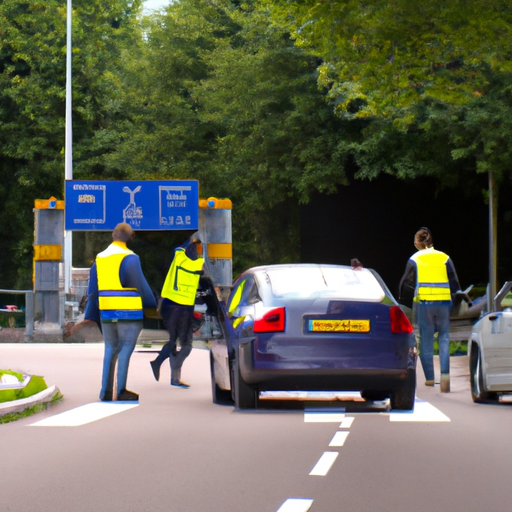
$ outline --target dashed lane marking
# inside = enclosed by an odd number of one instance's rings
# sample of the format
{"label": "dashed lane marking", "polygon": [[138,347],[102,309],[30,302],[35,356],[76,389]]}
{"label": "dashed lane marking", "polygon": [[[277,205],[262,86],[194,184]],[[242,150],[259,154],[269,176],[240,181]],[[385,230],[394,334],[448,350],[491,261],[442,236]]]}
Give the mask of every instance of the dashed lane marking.
{"label": "dashed lane marking", "polygon": [[416,398],[414,410],[412,411],[406,411],[386,413],[389,414],[390,421],[395,422],[451,422],[450,418],[448,417],[438,409],[429,403],[417,398]]}
{"label": "dashed lane marking", "polygon": [[320,458],[315,466],[309,474],[313,476],[325,476],[329,471],[338,456],[339,452],[324,452]]}
{"label": "dashed lane marking", "polygon": [[348,429],[351,427],[354,420],[354,417],[345,417],[340,424],[338,428],[344,428]]}
{"label": "dashed lane marking", "polygon": [[337,431],[329,444],[330,447],[336,447],[343,446],[350,432],[346,431]]}
{"label": "dashed lane marking", "polygon": [[128,410],[137,407],[139,403],[115,402],[97,402],[88,404],[79,407],[39,421],[28,426],[53,427],[66,427],[81,426]]}
{"label": "dashed lane marking", "polygon": [[280,508],[279,508],[277,512],[307,512],[310,508],[314,500],[311,499],[295,498],[291,498],[286,500]]}

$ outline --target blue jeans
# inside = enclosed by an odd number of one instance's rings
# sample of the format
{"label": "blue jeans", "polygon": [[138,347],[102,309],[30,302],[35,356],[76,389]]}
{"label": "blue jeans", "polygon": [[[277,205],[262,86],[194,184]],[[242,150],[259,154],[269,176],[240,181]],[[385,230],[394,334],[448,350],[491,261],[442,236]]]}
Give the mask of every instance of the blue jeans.
{"label": "blue jeans", "polygon": [[442,374],[448,374],[450,369],[449,346],[450,316],[451,304],[448,302],[430,301],[423,301],[414,304],[415,316],[417,331],[419,338],[420,359],[423,368],[426,380],[434,380],[434,365],[433,361],[434,343],[434,333],[438,333],[440,365]]}
{"label": "blue jeans", "polygon": [[117,370],[117,394],[126,388],[127,376],[130,357],[134,350],[139,334],[144,323],[140,320],[132,321],[124,320],[116,322],[107,322],[101,321],[102,331],[104,342],[104,354],[102,380],[100,395],[100,399],[111,397],[113,392],[114,372],[116,361],[118,365]]}

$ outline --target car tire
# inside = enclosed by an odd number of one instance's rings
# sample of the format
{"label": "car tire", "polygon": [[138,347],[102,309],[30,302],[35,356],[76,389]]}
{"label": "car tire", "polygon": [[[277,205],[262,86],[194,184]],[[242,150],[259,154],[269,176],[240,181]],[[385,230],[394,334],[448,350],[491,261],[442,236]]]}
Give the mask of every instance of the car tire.
{"label": "car tire", "polygon": [[413,410],[414,408],[416,385],[416,369],[408,369],[405,383],[401,386],[392,391],[390,403],[392,410]]}
{"label": "car tire", "polygon": [[232,380],[233,392],[233,397],[236,408],[241,409],[254,409],[257,405],[258,391],[255,390],[244,381],[239,368],[238,362],[235,358],[233,362],[233,376]]}
{"label": "car tire", "polygon": [[475,346],[472,347],[470,361],[470,385],[472,400],[476,403],[482,403],[497,402],[499,398],[497,392],[492,392],[484,391],[482,368],[481,367],[481,356],[479,348]]}
{"label": "car tire", "polygon": [[216,382],[215,376],[215,372],[214,359],[212,352],[210,350],[210,362],[211,380],[212,400],[214,404],[224,405],[233,404],[233,401],[231,395],[231,391],[221,389]]}

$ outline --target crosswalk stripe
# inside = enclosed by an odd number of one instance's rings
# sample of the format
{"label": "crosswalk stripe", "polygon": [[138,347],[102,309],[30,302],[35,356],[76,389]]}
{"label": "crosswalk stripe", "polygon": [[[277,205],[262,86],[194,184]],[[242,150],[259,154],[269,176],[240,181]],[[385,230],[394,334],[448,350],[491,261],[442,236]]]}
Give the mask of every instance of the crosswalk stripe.
{"label": "crosswalk stripe", "polygon": [[416,398],[414,410],[410,411],[393,412],[389,413],[390,421],[395,422],[451,422],[450,418],[448,417],[438,409],[429,403],[420,399]]}
{"label": "crosswalk stripe", "polygon": [[81,406],[77,408],[52,416],[29,425],[29,426],[50,427],[67,427],[84,425],[125,411],[137,407],[139,403],[113,402],[96,402]]}

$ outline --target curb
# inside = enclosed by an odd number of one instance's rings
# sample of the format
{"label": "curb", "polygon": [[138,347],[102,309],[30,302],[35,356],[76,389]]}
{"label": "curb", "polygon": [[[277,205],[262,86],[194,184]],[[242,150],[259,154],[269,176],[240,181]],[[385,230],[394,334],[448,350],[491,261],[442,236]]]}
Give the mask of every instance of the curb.
{"label": "curb", "polygon": [[29,397],[18,400],[8,402],[0,403],[0,417],[7,414],[19,412],[23,412],[24,410],[39,404],[51,402],[57,393],[61,394],[60,391],[54,384],[52,386],[36,394]]}

